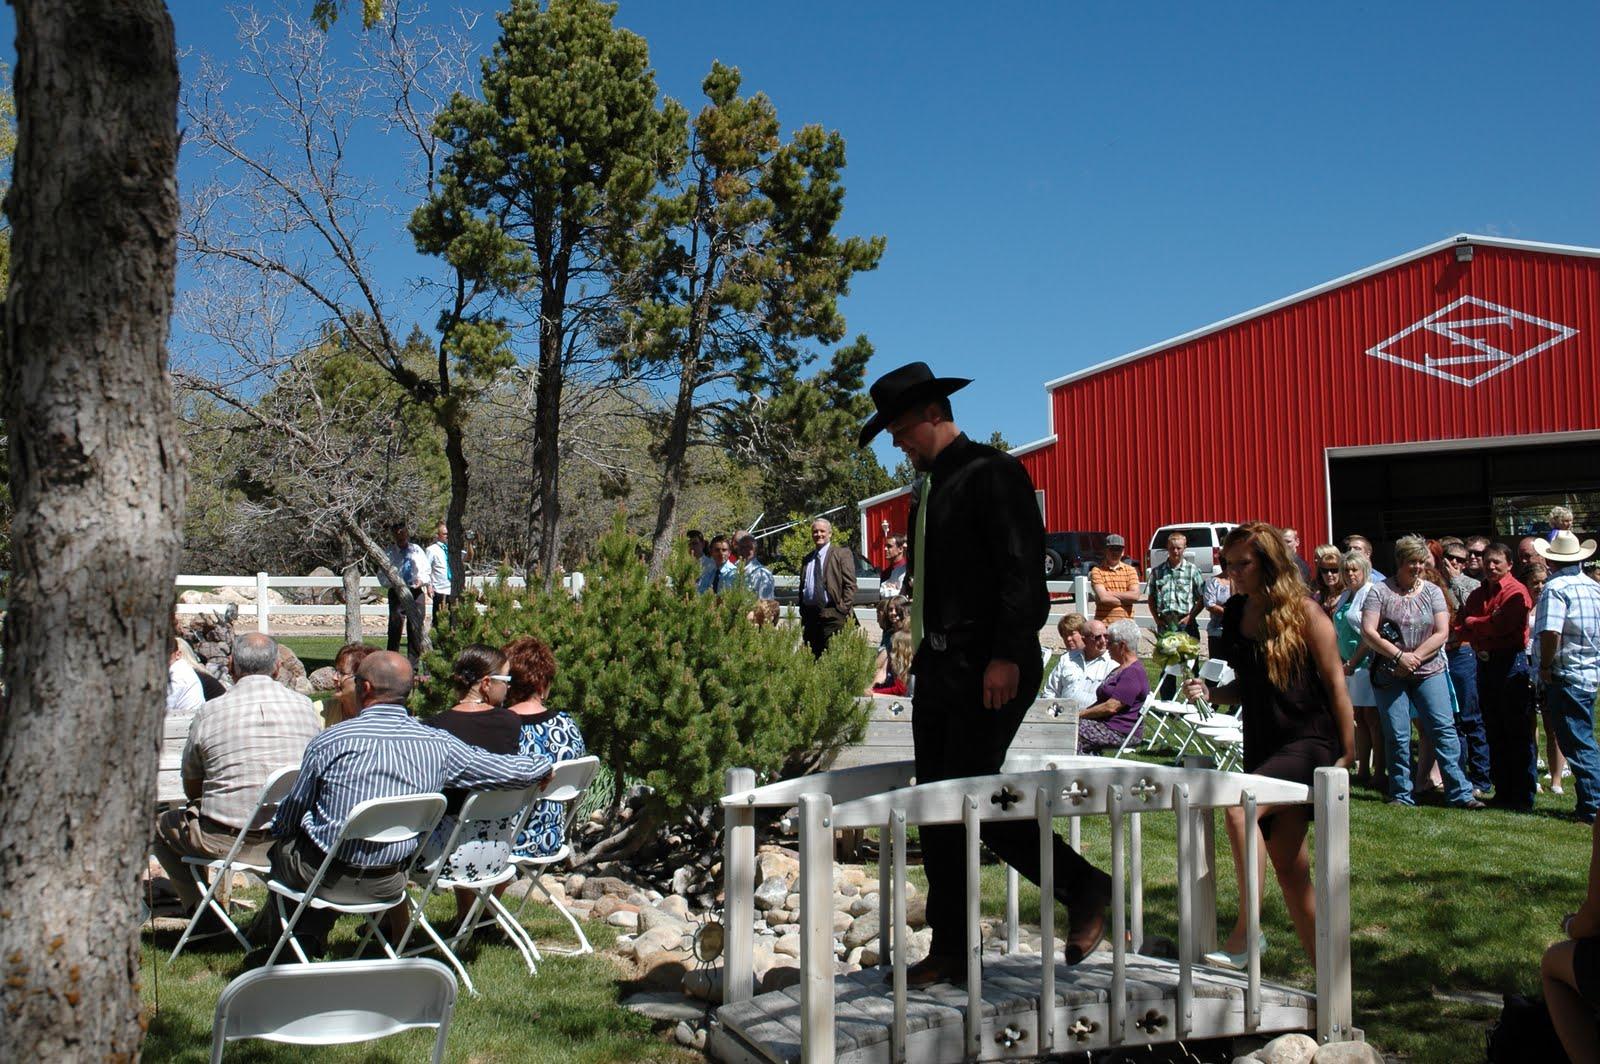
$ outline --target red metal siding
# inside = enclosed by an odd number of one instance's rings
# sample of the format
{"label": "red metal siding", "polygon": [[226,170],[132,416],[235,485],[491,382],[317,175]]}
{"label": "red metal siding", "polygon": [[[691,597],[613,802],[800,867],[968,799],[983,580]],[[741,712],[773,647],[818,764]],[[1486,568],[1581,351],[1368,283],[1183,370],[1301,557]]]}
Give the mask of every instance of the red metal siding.
{"label": "red metal siding", "polygon": [[[1058,443],[1022,458],[1045,493],[1048,528],[1122,531],[1142,555],[1152,531],[1168,521],[1263,519],[1300,528],[1307,547],[1328,538],[1325,448],[1600,429],[1600,259],[1477,245],[1472,261],[1461,265],[1447,249],[1202,337],[1059,386],[1049,396]],[[1577,334],[1470,387],[1370,356],[1367,350],[1463,297],[1472,297],[1577,330]],[[1512,328],[1484,325],[1475,333],[1511,350],[1549,332],[1520,322]],[[1448,341],[1423,331],[1394,345],[1401,355],[1448,351]],[[1076,456],[1065,449],[1086,440],[1097,443],[1094,454]],[[1467,306],[1447,319],[1495,313]],[[1104,408],[1125,412],[1107,423],[1097,412]]]}
{"label": "red metal siding", "polygon": [[873,505],[866,510],[867,556],[877,568],[883,568],[886,562],[884,520],[888,522],[888,534],[906,534],[912,494],[906,492]]}

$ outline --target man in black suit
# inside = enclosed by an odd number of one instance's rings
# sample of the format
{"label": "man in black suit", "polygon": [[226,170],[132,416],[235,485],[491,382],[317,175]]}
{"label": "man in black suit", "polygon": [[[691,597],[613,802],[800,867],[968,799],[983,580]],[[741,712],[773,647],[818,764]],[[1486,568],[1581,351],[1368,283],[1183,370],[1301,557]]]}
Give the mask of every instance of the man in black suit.
{"label": "man in black suit", "polygon": [[[1042,667],[1037,633],[1047,618],[1049,602],[1043,574],[1044,529],[1029,475],[1016,458],[968,438],[954,424],[948,396],[971,382],[962,378],[935,378],[926,363],[916,362],[886,374],[870,387],[877,412],[860,432],[861,447],[885,427],[919,473],[908,523],[914,657],[913,738],[918,783],[999,773],[1011,743],[1040,686]],[[966,894],[979,888],[966,882],[963,828],[959,825],[924,825],[920,830],[927,886],[927,922],[934,935],[929,956],[907,971],[912,986],[966,978]],[[1056,898],[1067,905],[1066,961],[1075,964],[1102,939],[1111,879],[1056,837],[1052,840]],[[1034,821],[986,823],[982,842],[1035,884],[1040,876],[1040,837]]]}
{"label": "man in black suit", "polygon": [[820,657],[831,639],[851,619],[856,587],[854,558],[847,547],[831,544],[832,524],[824,518],[816,518],[810,526],[815,549],[802,560],[799,606],[804,640],[816,656]]}

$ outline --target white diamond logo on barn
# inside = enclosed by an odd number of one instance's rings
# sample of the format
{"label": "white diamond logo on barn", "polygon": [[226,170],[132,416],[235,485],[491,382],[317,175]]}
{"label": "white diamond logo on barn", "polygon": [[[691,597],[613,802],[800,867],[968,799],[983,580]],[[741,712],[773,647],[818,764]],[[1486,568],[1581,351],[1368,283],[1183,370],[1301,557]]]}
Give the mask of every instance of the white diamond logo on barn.
{"label": "white diamond logo on barn", "polygon": [[1453,302],[1367,350],[1367,355],[1469,387],[1472,387],[1577,335],[1576,329],[1467,295]]}

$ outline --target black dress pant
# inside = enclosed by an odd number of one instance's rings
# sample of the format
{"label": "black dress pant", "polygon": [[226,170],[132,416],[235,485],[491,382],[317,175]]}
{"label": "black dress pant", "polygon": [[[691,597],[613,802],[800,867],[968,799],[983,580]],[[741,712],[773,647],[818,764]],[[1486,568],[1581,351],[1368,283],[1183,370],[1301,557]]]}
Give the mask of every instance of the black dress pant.
{"label": "black dress pant", "polygon": [[1521,651],[1490,652],[1477,663],[1479,705],[1489,748],[1490,770],[1494,785],[1494,804],[1519,809],[1532,808],[1536,788],[1536,756],[1534,740],[1535,706],[1526,657]]}
{"label": "black dress pant", "polygon": [[[970,654],[952,651],[937,655],[924,653],[916,669],[912,720],[917,783],[997,773],[1037,691],[1042,667],[1037,657],[1020,665],[1019,694],[999,711],[982,707],[982,675],[987,662]],[[965,828],[959,824],[920,827],[924,869],[928,880],[926,919],[933,932],[932,954],[950,957],[965,957],[967,936],[966,911]],[[984,823],[980,839],[992,852],[1036,885],[1040,875],[1040,839],[1036,821]],[[1053,840],[1056,897],[1070,906],[1097,893],[1104,876],[1057,835]]]}
{"label": "black dress pant", "polygon": [[803,639],[815,656],[820,658],[830,641],[844,626],[844,619],[825,615],[819,608],[800,605],[800,614]]}
{"label": "black dress pant", "polygon": [[435,591],[433,598],[433,612],[430,628],[436,630],[445,614],[450,610],[453,599],[451,595]]}
{"label": "black dress pant", "polygon": [[404,606],[398,589],[390,588],[388,594],[388,610],[387,649],[392,652],[398,652],[403,633],[406,640],[408,657],[414,665],[420,656],[426,606],[421,586],[411,589],[412,601],[409,608]]}

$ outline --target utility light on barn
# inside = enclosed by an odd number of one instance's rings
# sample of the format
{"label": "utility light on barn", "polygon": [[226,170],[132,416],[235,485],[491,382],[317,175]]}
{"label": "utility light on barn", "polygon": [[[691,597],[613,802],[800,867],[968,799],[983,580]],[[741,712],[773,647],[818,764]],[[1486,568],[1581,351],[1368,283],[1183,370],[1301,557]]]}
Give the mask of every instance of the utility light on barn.
{"label": "utility light on barn", "polygon": [[1455,258],[1458,263],[1467,263],[1472,261],[1474,250],[1472,244],[1463,239],[1457,241],[1455,248]]}

